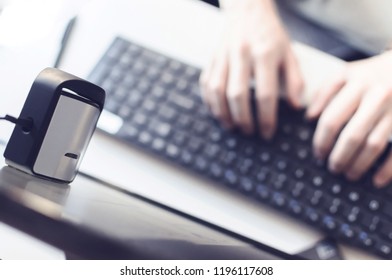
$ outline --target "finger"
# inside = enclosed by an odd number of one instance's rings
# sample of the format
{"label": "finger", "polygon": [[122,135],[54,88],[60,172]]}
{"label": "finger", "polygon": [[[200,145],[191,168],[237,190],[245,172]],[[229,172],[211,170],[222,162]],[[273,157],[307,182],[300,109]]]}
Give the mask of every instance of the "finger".
{"label": "finger", "polygon": [[200,93],[202,99],[206,106],[212,111],[212,109],[210,105],[209,94],[207,94],[208,88],[207,90],[208,84],[208,80],[211,74],[212,63],[211,63],[206,67],[204,68],[201,74],[199,79]]}
{"label": "finger", "polygon": [[230,64],[229,77],[227,91],[227,97],[231,118],[234,124],[242,129],[244,133],[249,134],[253,132],[253,127],[251,111],[250,99],[249,84],[251,69],[250,59],[247,51],[244,47],[239,50],[231,52],[230,59]]}
{"label": "finger", "polygon": [[346,169],[351,161],[358,152],[361,145],[365,145],[365,141],[369,133],[373,128],[384,112],[384,99],[379,97],[385,93],[375,89],[373,89],[366,94],[362,100],[356,112],[341,133],[331,153],[329,160],[329,169],[333,172],[340,172]]}
{"label": "finger", "polygon": [[354,96],[359,95],[358,92],[362,90],[362,88],[354,84],[348,84],[341,89],[341,90],[331,101],[322,113],[316,128],[315,134],[313,140],[313,148],[315,156],[321,159],[325,158],[330,151],[341,129],[354,113],[358,106],[360,101],[359,98],[353,99]]}
{"label": "finger", "polygon": [[287,52],[286,58],[284,62],[283,68],[284,72],[286,89],[286,93],[288,101],[296,108],[301,108],[301,96],[303,91],[304,85],[303,77],[297,60],[293,52],[291,50]]}
{"label": "finger", "polygon": [[374,129],[367,138],[363,148],[357,157],[353,161],[346,174],[349,180],[357,180],[370,168],[386,147],[392,130],[392,113],[382,117]]}
{"label": "finger", "polygon": [[276,62],[270,59],[257,59],[254,70],[255,72],[256,94],[257,110],[258,123],[259,123],[261,135],[266,139],[270,139],[273,135],[275,131],[276,127],[277,120],[278,86],[278,66]]}
{"label": "finger", "polygon": [[341,90],[344,85],[346,80],[345,75],[341,74],[335,76],[332,80],[328,82],[323,86],[316,92],[314,94],[307,109],[306,114],[307,119],[313,119],[319,117],[321,113],[327,106],[335,95]]}
{"label": "finger", "polygon": [[392,152],[391,152],[386,160],[383,164],[382,167],[378,170],[373,178],[373,182],[375,186],[381,188],[381,187],[385,187],[387,184],[391,182],[392,178]]}
{"label": "finger", "polygon": [[221,121],[227,126],[231,126],[231,120],[227,103],[226,94],[226,90],[228,79],[228,75],[229,69],[228,60],[227,56],[223,53],[222,53],[216,57],[211,65],[202,75],[201,80],[203,87],[203,100],[207,103],[210,108],[213,115]]}

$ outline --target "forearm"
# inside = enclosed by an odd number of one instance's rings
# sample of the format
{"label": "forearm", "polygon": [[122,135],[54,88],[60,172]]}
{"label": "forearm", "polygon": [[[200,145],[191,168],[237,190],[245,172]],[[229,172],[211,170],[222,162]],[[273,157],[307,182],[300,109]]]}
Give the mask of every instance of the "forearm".
{"label": "forearm", "polygon": [[239,20],[243,21],[244,17],[250,18],[254,15],[264,21],[266,20],[268,24],[280,24],[280,19],[277,10],[275,6],[275,0],[220,0],[220,5],[222,9],[225,13],[228,19],[230,19],[233,21]]}

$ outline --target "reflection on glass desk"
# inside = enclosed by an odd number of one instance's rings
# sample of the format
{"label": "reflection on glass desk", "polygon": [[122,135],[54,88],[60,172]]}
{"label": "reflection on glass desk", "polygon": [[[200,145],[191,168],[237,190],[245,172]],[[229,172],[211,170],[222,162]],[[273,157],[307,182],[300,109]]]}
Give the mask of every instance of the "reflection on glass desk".
{"label": "reflection on glass desk", "polygon": [[73,258],[100,259],[266,259],[299,258],[284,253],[181,213],[137,195],[122,191],[113,186],[103,184],[80,174],[71,185],[59,184],[37,178],[6,166],[0,170],[0,220],[63,250]]}

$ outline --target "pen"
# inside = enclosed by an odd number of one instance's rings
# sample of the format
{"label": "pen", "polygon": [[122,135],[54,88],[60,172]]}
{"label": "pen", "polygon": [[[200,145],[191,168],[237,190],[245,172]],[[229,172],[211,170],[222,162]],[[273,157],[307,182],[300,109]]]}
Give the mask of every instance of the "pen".
{"label": "pen", "polygon": [[60,47],[54,64],[54,68],[58,68],[61,63],[63,57],[71,35],[73,29],[77,18],[77,16],[73,16],[68,22],[62,38],[61,41]]}

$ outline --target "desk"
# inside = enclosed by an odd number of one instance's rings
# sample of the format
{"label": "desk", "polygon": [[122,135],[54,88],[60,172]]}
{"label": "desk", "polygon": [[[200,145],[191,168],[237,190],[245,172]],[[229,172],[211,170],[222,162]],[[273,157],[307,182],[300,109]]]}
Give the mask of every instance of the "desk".
{"label": "desk", "polygon": [[[322,237],[322,234],[298,222],[219,187],[197,177],[179,172],[174,167],[165,165],[160,161],[150,157],[135,149],[130,148],[98,132],[94,135],[81,167],[82,171],[126,190],[141,194],[164,204],[271,246],[289,253],[296,253],[310,246]],[[221,17],[216,9],[198,1],[188,0],[147,0],[143,1],[133,0],[122,0],[110,1],[98,0],[89,2],[80,14],[62,68],[76,75],[86,77],[97,60],[112,40],[114,29],[141,44],[201,68],[207,61],[218,39],[221,26]],[[312,92],[312,87],[336,70],[338,63],[327,58],[320,57],[314,61],[314,51],[295,44],[296,50],[300,57],[301,66],[307,78],[307,93]],[[343,246],[344,255],[349,258],[372,258],[365,254]],[[317,75],[312,74],[320,62],[325,70]]]}
{"label": "desk", "polygon": [[76,179],[71,185],[59,184],[29,175],[7,166],[3,166],[0,170],[0,220],[49,244],[66,252],[68,258],[97,259],[251,259],[267,259],[292,258],[273,249],[267,248],[252,241],[174,210],[136,194],[131,193],[81,174]]}

